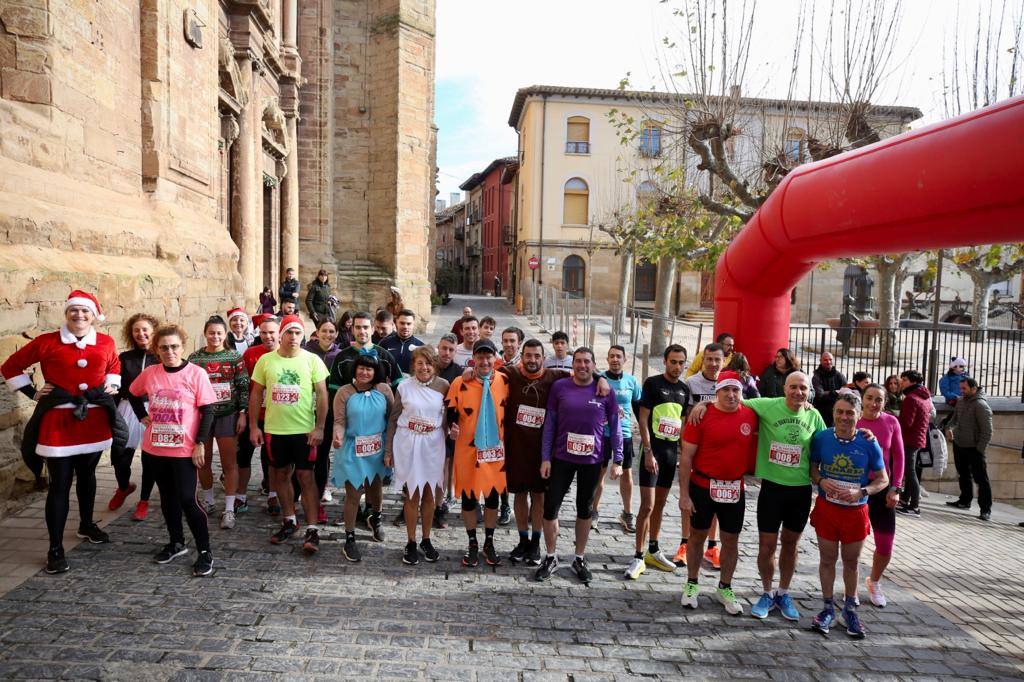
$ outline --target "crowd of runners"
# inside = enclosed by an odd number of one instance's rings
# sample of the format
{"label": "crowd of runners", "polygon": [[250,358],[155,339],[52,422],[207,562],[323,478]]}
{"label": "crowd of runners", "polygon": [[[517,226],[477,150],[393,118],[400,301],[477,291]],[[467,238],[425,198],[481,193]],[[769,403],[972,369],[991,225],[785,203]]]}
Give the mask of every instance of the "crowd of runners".
{"label": "crowd of runners", "polygon": [[[197,343],[180,326],[140,313],[128,317],[122,332],[123,352],[93,325],[104,318],[95,295],[76,290],[68,296],[62,329],[40,335],[12,354],[0,369],[8,385],[37,402],[23,442],[23,458],[38,478],[47,469],[46,521],[51,541],[45,571],[56,574],[70,569],[62,545],[72,483],[76,484],[80,521],[77,535],[95,544],[110,540],[94,522],[95,472],[101,453],[109,448],[119,487],[107,505],[117,510],[138,490],[133,520],[145,521],[154,484],[169,537],[153,559],[162,565],[188,553],[182,518],[189,526],[196,554],[192,574],[205,577],[216,570],[208,523],[230,530],[255,508],[282,521],[268,543],[298,543],[309,556],[320,552],[324,526],[340,523],[345,528],[339,554],[350,563],[363,558],[356,531],[364,525],[372,542],[385,542],[384,488],[401,491],[402,509],[393,525],[405,525],[406,543],[396,558],[409,566],[441,559],[430,533],[447,527],[452,508],[458,505],[467,538],[462,566],[525,564],[537,581],[548,581],[560,566],[557,542],[562,505],[572,505],[575,517],[571,572],[584,584],[594,580],[585,552],[607,480],[620,487],[622,506],[615,520],[635,538],[635,555],[623,558],[624,580],[639,581],[646,570],[685,571],[682,607],[699,609],[701,568],[714,572],[712,597],[731,615],[745,612],[732,587],[746,510],[747,485],[758,479],[756,518],[761,595],[752,595],[750,615],[765,620],[773,610],[792,622],[801,618],[789,590],[797,563],[797,545],[809,521],[818,538],[822,607],[811,626],[826,635],[838,620],[852,638],[865,636],[858,612],[858,564],[864,540],[873,532],[875,549],[865,591],[874,607],[884,607],[883,576],[893,551],[896,512],[919,513],[919,453],[925,446],[931,400],[920,373],[911,369],[879,385],[860,372],[851,384],[830,385],[799,370],[789,349],[782,349],[758,382],[729,334],[722,334],[690,360],[684,347],[671,344],[664,352],[664,371],[642,382],[625,371],[626,349],[614,344],[603,359],[588,347],[571,348],[564,332],[552,334],[550,347],[513,326],[498,332],[495,320],[465,313],[434,345],[415,337],[416,316],[406,309],[318,317],[313,331],[292,310],[251,316],[239,308],[209,318]],[[682,515],[681,540],[674,555],[661,546],[665,507],[674,488]],[[497,548],[494,531],[514,518],[519,540],[513,548]],[[343,516],[330,520],[325,505],[333,501],[333,490],[344,493]],[[262,474],[260,486],[249,487],[256,453]],[[141,453],[141,482],[131,481],[135,452]],[[833,584],[841,561],[843,596],[836,599]],[[219,457],[221,502],[211,463]],[[25,372],[38,362],[44,382]],[[634,467],[640,502],[634,512]]]}

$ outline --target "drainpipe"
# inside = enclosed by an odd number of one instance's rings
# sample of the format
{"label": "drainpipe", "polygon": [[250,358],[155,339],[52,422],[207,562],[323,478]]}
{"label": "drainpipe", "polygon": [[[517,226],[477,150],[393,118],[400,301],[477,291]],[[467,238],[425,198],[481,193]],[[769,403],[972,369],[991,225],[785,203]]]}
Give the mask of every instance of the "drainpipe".
{"label": "drainpipe", "polygon": [[542,129],[541,152],[541,162],[539,204],[540,208],[539,227],[539,257],[540,265],[538,269],[539,274],[538,279],[538,285],[543,286],[544,259],[543,256],[543,238],[544,204],[545,168],[546,144],[546,105],[547,95],[543,95],[542,104]]}

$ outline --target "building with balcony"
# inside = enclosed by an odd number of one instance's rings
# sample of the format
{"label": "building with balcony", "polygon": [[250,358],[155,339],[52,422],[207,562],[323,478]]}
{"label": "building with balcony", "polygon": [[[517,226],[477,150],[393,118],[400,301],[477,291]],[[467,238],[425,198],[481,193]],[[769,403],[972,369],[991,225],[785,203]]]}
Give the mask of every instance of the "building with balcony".
{"label": "building with balcony", "polygon": [[511,248],[513,192],[512,178],[518,167],[516,157],[506,157],[493,160],[482,172],[475,173],[460,186],[462,190],[470,192],[473,197],[479,188],[481,210],[480,223],[480,291],[493,293],[496,297],[510,294],[509,253]]}

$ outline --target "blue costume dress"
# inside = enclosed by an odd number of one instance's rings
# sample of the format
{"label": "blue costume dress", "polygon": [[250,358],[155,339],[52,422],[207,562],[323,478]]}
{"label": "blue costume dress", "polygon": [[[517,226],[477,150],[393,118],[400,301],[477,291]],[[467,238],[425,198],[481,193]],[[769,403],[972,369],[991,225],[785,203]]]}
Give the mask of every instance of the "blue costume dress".
{"label": "blue costume dress", "polygon": [[[390,388],[383,384],[378,384],[374,388],[358,392],[353,385],[344,386],[337,392],[335,400],[335,423],[344,426],[344,439],[341,446],[333,453],[333,485],[342,489],[346,483],[356,488],[372,484],[374,480],[385,476],[384,449],[389,411],[393,398]],[[344,418],[340,419],[339,405],[343,403]]]}

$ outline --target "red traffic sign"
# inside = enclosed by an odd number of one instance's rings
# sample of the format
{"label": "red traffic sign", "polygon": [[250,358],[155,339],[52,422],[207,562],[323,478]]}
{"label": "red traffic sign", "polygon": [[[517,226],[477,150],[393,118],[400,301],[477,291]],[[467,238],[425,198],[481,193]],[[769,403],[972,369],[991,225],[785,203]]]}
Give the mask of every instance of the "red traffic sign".
{"label": "red traffic sign", "polygon": [[535,256],[531,256],[528,261],[528,265],[531,270],[535,270],[539,268],[540,263],[538,258]]}

